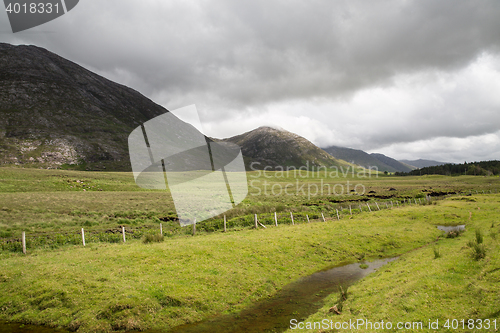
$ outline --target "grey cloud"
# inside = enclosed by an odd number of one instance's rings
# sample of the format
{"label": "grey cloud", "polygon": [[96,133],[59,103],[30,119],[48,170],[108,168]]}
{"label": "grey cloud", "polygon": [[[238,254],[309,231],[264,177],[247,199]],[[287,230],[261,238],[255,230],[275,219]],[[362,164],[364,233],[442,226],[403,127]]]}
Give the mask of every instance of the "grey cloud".
{"label": "grey cloud", "polygon": [[[221,96],[232,106],[245,106],[295,98],[309,98],[315,96],[338,97],[364,87],[389,82],[394,74],[431,68],[453,70],[471,61],[483,50],[497,49],[500,44],[500,3],[496,1],[351,1],[229,1],[205,2],[197,5],[174,2],[168,5],[153,1],[143,1],[140,6],[134,1],[121,0],[109,1],[86,0],[79,5],[69,28],[61,21],[51,26],[62,30],[43,41],[51,48],[81,63],[105,72],[118,68],[124,68],[142,80],[140,90],[148,96],[161,89],[176,94],[191,92]],[[32,40],[36,37],[27,35],[25,39]]]}
{"label": "grey cloud", "polygon": [[[333,102],[343,101],[348,105],[343,112],[358,112],[349,108],[349,101],[363,89],[391,87],[399,76],[431,71],[449,73],[458,72],[475,61],[483,54],[499,55],[500,46],[500,2],[496,0],[469,1],[453,0],[382,0],[378,1],[274,0],[190,2],[180,1],[84,0],[68,15],[34,30],[40,33],[21,33],[14,36],[2,35],[7,42],[36,44],[77,62],[110,78],[133,87],[157,102],[171,108],[194,103],[198,104],[207,121],[216,122],[246,113],[249,118],[269,111],[273,105],[304,101],[314,106],[318,99]],[[329,125],[339,137],[317,137],[316,142],[329,143],[348,142],[349,136],[364,149],[383,147],[395,142],[406,142],[442,136],[461,137],[495,132],[498,123],[498,103],[484,103],[479,111],[474,105],[481,96],[465,93],[455,97],[445,95],[443,108],[425,104],[417,115],[407,110],[408,105],[403,105],[399,114],[390,120],[385,110],[378,110],[372,121],[366,121],[369,117],[354,119],[341,114],[336,109],[322,110],[304,110],[308,115]],[[340,129],[338,121],[357,121]],[[472,113],[478,121],[469,121]],[[352,126],[359,130],[352,136]],[[54,33],[44,34],[48,29]]]}

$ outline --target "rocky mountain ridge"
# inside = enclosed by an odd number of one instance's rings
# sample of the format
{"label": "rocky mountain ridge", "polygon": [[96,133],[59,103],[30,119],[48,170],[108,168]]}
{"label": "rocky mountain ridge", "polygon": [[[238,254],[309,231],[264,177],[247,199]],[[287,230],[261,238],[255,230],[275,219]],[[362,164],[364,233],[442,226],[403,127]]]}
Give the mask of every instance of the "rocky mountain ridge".
{"label": "rocky mountain ridge", "polygon": [[0,42],[0,165],[21,165],[29,167],[41,167],[58,168],[64,166],[78,165],[93,169],[130,170],[130,161],[128,155],[127,139],[130,132],[145,121],[167,112],[166,108],[161,107],[131,88],[113,82],[51,52],[39,47],[22,45],[16,46]]}
{"label": "rocky mountain ridge", "polygon": [[231,142],[240,146],[247,166],[247,170],[269,168],[273,169],[279,166],[284,167],[300,167],[304,166],[308,168],[321,166],[332,167],[348,166],[352,165],[342,160],[336,159],[306,139],[298,135],[285,130],[267,126],[264,126],[240,135],[222,140]]}

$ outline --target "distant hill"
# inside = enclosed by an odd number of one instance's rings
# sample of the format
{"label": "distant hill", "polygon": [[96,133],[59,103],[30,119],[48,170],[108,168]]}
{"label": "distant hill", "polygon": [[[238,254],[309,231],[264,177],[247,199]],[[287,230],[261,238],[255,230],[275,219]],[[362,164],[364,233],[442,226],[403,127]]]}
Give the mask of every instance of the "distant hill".
{"label": "distant hill", "polygon": [[393,168],[398,171],[403,172],[407,172],[412,170],[416,168],[398,161],[383,154],[377,153],[376,153],[369,154],[374,157],[383,163]]}
{"label": "distant hill", "polygon": [[442,165],[446,164],[450,164],[450,163],[434,161],[432,160],[419,159],[417,160],[400,160],[398,161],[407,164],[416,168],[422,168],[426,167]]}
{"label": "distant hill", "polygon": [[132,89],[106,79],[76,64],[42,48],[34,46],[15,46],[0,42],[0,165],[20,165],[30,167],[58,168],[65,165],[87,169],[131,170],[128,152],[128,136],[132,130],[144,122],[168,111]]}
{"label": "distant hill", "polygon": [[406,172],[412,170],[413,168],[398,161],[381,154],[369,154],[363,151],[350,148],[341,147],[335,146],[330,146],[330,147],[322,149],[331,155],[336,158],[341,159],[354,164],[362,166],[366,168],[372,167],[376,167],[380,172],[386,171],[391,172],[402,171]]}
{"label": "distant hill", "polygon": [[250,166],[253,162],[253,169],[261,169],[267,166],[274,168],[279,166],[283,167],[292,166],[297,168],[303,166],[309,167],[324,166],[328,167],[339,166],[347,167],[352,165],[342,160],[333,157],[304,138],[298,135],[282,129],[278,129],[270,127],[260,127],[252,131],[246,133],[222,140],[234,143],[240,146],[244,157],[247,170],[251,170]]}
{"label": "distant hill", "polygon": [[500,175],[500,161],[496,160],[492,161],[485,161],[468,163],[460,164],[447,164],[443,165],[426,167],[419,169],[406,173],[399,172],[395,174],[404,176],[411,175],[427,175],[431,174],[448,175],[481,175],[479,176]]}

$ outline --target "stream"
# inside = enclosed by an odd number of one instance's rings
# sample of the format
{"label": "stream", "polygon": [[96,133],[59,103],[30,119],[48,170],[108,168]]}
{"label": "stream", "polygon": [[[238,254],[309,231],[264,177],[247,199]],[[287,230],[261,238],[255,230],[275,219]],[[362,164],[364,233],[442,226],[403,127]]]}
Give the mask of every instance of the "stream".
{"label": "stream", "polygon": [[[217,315],[203,321],[176,327],[168,331],[177,333],[192,332],[282,332],[289,328],[291,319],[304,320],[309,316],[317,312],[324,304],[324,300],[330,293],[338,293],[341,285],[344,289],[391,261],[395,260],[396,258],[383,259],[365,263],[368,267],[364,269],[360,267],[360,263],[346,264],[320,271],[291,283],[285,286],[274,295],[255,303],[235,314]],[[69,331],[50,328],[43,326],[25,325],[0,321],[0,332],[5,333],[65,333]],[[159,333],[160,331],[150,330],[146,333]]]}
{"label": "stream", "polygon": [[[391,258],[364,263],[369,267],[364,269],[360,268],[360,263],[348,264],[320,271],[287,285],[272,297],[261,300],[236,314],[224,315],[218,315],[212,318],[199,322],[176,327],[167,332],[177,333],[206,332],[216,332],[220,333],[233,332],[282,332],[289,328],[291,319],[302,321],[323,307],[325,298],[332,293],[338,293],[340,285],[345,290],[347,286],[351,285],[396,258]],[[325,313],[325,317],[333,315]]]}

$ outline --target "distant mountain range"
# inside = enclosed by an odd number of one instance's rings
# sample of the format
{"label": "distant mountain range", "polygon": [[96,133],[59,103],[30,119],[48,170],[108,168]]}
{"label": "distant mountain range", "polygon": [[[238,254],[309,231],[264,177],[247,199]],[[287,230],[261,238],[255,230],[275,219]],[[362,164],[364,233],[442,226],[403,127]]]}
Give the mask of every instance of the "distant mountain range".
{"label": "distant mountain range", "polygon": [[376,168],[383,173],[385,171],[390,172],[408,172],[416,168],[416,167],[406,164],[381,154],[373,153],[369,154],[361,150],[335,146],[331,146],[323,149],[331,155],[339,159],[342,159],[354,164],[362,166],[366,168]]}
{"label": "distant mountain range", "polygon": [[[27,167],[59,168],[63,167],[90,170],[131,170],[128,148],[128,135],[139,125],[168,111],[132,89],[106,79],[74,63],[44,49],[34,46],[14,46],[0,42],[0,165],[19,165]],[[365,167],[376,167],[380,171],[397,172],[409,172],[417,167],[441,164],[433,161],[398,161],[381,154],[369,154],[360,150],[332,146],[322,150],[303,137],[285,130],[269,127],[261,127],[252,131],[226,139],[212,139],[235,143],[241,147],[247,170],[255,169],[285,167],[314,167],[321,166],[334,167],[358,165]]]}
{"label": "distant mountain range", "polygon": [[432,160],[419,159],[417,160],[400,160],[400,162],[413,166],[418,169],[427,167],[436,166],[447,164],[451,164],[450,163],[434,161]]}

